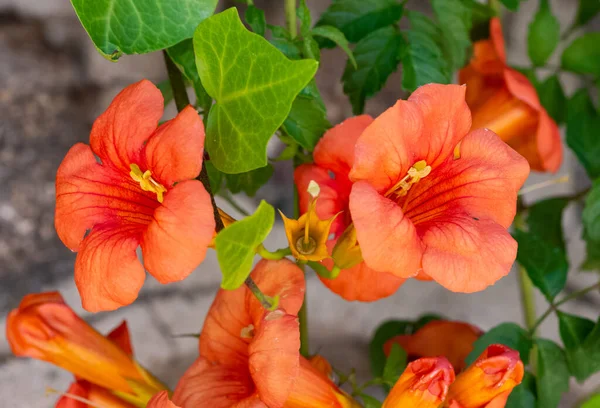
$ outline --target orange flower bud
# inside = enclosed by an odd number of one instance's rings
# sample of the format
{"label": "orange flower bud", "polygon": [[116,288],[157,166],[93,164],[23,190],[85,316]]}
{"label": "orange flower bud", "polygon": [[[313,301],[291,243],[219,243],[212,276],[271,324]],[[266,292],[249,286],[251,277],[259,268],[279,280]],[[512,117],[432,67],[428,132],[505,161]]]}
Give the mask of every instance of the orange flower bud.
{"label": "orange flower bud", "polygon": [[354,228],[354,224],[350,224],[337,241],[332,252],[332,257],[336,266],[337,266],[341,269],[349,269],[357,265],[363,261],[361,249],[357,241],[356,229]]}
{"label": "orange flower bud", "polygon": [[82,408],[91,407],[114,408],[134,408],[136,407],[120,399],[112,394],[107,390],[103,388],[85,381],[75,381],[58,401],[55,408]]}
{"label": "orange flower bud", "polygon": [[17,309],[11,311],[7,320],[7,338],[13,352],[16,356],[26,356],[49,362],[75,374],[80,379],[85,380],[116,393],[130,401],[146,401],[158,391],[165,388],[149,373],[135,362],[131,356],[116,343],[99,333],[78,316],[74,312],[63,300],[62,296],[57,292],[26,295]]}
{"label": "orange flower bud", "polygon": [[521,383],[524,373],[524,367],[518,352],[503,345],[495,344],[490,346],[480,355],[476,361],[457,377],[449,392],[446,406],[450,407],[454,406],[464,408],[479,408],[499,398],[503,398],[517,385]]}
{"label": "orange flower bud", "polygon": [[454,370],[446,358],[442,357],[431,357],[429,358],[421,358],[409,364],[393,388],[383,404],[383,408],[404,408],[408,407],[431,408],[437,408],[445,399],[450,385],[454,381],[455,377]]}

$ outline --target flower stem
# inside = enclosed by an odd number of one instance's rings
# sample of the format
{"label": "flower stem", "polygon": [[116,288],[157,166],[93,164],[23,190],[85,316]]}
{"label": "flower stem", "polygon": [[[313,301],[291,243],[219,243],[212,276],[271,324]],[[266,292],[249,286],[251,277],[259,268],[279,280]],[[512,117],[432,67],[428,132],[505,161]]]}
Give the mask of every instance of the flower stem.
{"label": "flower stem", "polygon": [[[308,358],[310,356],[309,345],[308,331],[307,308],[307,297],[305,292],[304,300],[302,305],[298,313],[299,324],[300,336],[300,351],[301,355]],[[299,264],[298,266],[304,271],[304,264]]]}
{"label": "flower stem", "polygon": [[296,9],[296,0],[284,0],[286,24],[290,33],[292,39],[296,37],[297,35]]}
{"label": "flower stem", "polygon": [[289,247],[279,249],[273,252],[269,251],[265,248],[263,244],[260,244],[256,249],[256,253],[260,256],[265,259],[274,260],[279,260],[289,255],[291,255],[291,251]]}
{"label": "flower stem", "polygon": [[267,310],[271,310],[272,306],[271,299],[266,295],[262,292],[250,276],[248,276],[245,281],[245,284],[247,287],[260,302],[263,307]]}
{"label": "flower stem", "polygon": [[570,301],[586,294],[591,291],[600,289],[600,282],[597,282],[596,284],[589,286],[578,291],[572,293],[551,305],[537,320],[533,325],[530,330],[530,334],[533,334],[546,318],[561,305]]}
{"label": "flower stem", "polygon": [[530,330],[535,324],[536,320],[535,301],[534,296],[533,285],[529,277],[525,268],[519,265],[519,281],[521,292],[521,296],[524,316],[527,328]]}
{"label": "flower stem", "polygon": [[168,55],[166,51],[163,51],[166,66],[169,79],[173,93],[173,95],[176,105],[178,111],[180,111],[190,104],[183,78],[181,73],[177,67]]}

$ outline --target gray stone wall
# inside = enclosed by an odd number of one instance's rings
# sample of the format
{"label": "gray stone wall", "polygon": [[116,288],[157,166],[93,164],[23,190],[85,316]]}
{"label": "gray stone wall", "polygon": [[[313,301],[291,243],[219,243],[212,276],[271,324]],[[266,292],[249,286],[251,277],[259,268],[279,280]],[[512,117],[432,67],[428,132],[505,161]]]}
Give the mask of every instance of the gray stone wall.
{"label": "gray stone wall", "polygon": [[[161,55],[124,56],[117,64],[104,60],[96,51],[75,16],[68,0],[0,0],[0,330],[4,332],[6,315],[25,293],[59,289],[70,304],[101,331],[108,331],[123,319],[129,320],[136,356],[145,366],[172,385],[197,355],[196,340],[175,335],[198,332],[220,281],[219,269],[213,253],[185,282],[162,286],[149,277],[137,302],[116,312],[91,315],[83,312],[72,280],[74,255],[60,243],[53,229],[54,175],[60,162],[71,145],[79,141],[87,142],[92,122],[122,87],[142,78],[160,80],[166,78]],[[484,292],[466,295],[448,292],[434,283],[408,282],[392,297],[375,303],[365,304],[344,301],[327,291],[313,275],[308,277],[309,323],[312,351],[324,354],[339,370],[348,371],[354,366],[362,379],[368,378],[367,346],[371,333],[380,322],[389,318],[413,318],[425,312],[436,312],[453,319],[469,321],[485,330],[503,321],[522,321],[515,272]],[[71,375],[42,362],[13,358],[4,337],[0,335],[0,406],[11,408],[52,407],[57,395],[46,395],[46,387],[65,390],[71,380]],[[323,51],[322,67],[317,77],[333,124],[352,114],[339,80],[344,69],[345,57],[340,50]],[[521,13],[505,17],[510,61],[527,66],[525,42],[527,25],[537,6],[537,0],[523,2]],[[289,198],[281,197],[281,191],[291,179],[291,167],[280,164],[271,183],[261,190],[255,200],[238,197],[245,209],[253,210],[258,200],[264,198],[289,213],[291,209]],[[578,207],[570,206],[565,220],[566,236],[573,265],[578,265],[583,257]],[[576,192],[589,182],[568,151],[560,174],[571,174],[573,182],[538,192],[538,196]],[[392,75],[384,92],[367,104],[369,113],[378,114],[401,96],[398,75]],[[596,319],[600,309],[600,296],[595,292],[565,306],[565,310]],[[596,375],[583,386],[574,383],[561,406],[568,407],[600,383],[600,376]],[[573,18],[577,4],[576,0],[554,0],[551,4],[565,24]],[[597,276],[573,271],[566,290],[571,291],[594,282]],[[269,23],[283,20],[279,1],[256,1],[268,10]],[[552,317],[543,324],[541,331],[544,336],[558,341],[556,318]],[[270,249],[284,246],[285,239],[281,226],[277,225],[269,240]],[[308,2],[316,16],[329,2],[313,0]],[[577,85],[573,78],[564,77],[571,92]],[[538,296],[538,310],[543,311],[547,304]],[[547,176],[532,175],[530,184]],[[422,6],[424,1],[414,0],[410,6]],[[165,116],[175,114],[172,106]]]}

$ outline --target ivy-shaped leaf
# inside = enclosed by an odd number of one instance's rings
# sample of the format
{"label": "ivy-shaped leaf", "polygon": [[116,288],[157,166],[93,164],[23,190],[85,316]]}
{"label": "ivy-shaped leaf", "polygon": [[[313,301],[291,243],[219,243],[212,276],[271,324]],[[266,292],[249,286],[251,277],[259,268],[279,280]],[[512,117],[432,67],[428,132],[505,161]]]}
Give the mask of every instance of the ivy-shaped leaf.
{"label": "ivy-shaped leaf", "polygon": [[266,184],[273,174],[274,170],[272,165],[268,164],[267,166],[243,173],[235,174],[225,174],[226,185],[230,192],[234,194],[242,192],[251,197],[253,197],[257,192],[259,188]]}
{"label": "ivy-shaped leaf", "polygon": [[523,378],[522,382],[513,389],[508,398],[505,408],[536,408],[536,388],[535,379],[530,373],[526,371]]}
{"label": "ivy-shaped leaf", "polygon": [[574,40],[563,52],[561,59],[561,65],[563,69],[581,74],[591,74],[600,78],[600,33],[596,32],[591,32],[583,35]]}
{"label": "ivy-shaped leaf", "polygon": [[377,30],[358,42],[354,50],[357,68],[353,67],[351,63],[347,63],[342,80],[344,84],[344,91],[349,97],[355,115],[363,113],[366,99],[374,95],[381,90],[390,74],[396,70],[399,62],[398,56],[399,50],[403,43],[402,36],[395,27],[391,26]]}
{"label": "ivy-shaped leaf", "polygon": [[442,39],[445,46],[443,50],[446,54],[451,67],[456,70],[462,68],[465,64],[467,60],[467,51],[471,45],[470,34],[472,19],[471,8],[461,0],[431,0],[433,10],[443,34]]}
{"label": "ivy-shaped leaf", "polygon": [[282,129],[299,144],[308,151],[312,151],[318,141],[323,135],[325,131],[332,126],[327,119],[325,110],[323,109],[318,100],[310,96],[306,96],[301,94],[296,97],[289,115],[282,125]]}
{"label": "ivy-shaped leaf", "polygon": [[563,236],[562,221],[563,211],[569,203],[568,199],[559,197],[542,200],[535,203],[530,207],[527,219],[527,224],[529,228],[529,233],[533,234],[551,244],[553,246],[565,250],[565,245]]}
{"label": "ivy-shaped leaf", "polygon": [[405,32],[407,44],[400,49],[400,57],[402,61],[402,88],[407,91],[413,91],[420,86],[430,83],[437,83],[446,84],[451,81],[450,71],[440,46],[441,38],[441,33],[433,21],[421,13],[412,11],[407,13],[410,25],[410,29]]}
{"label": "ivy-shaped leaf", "polygon": [[537,386],[538,406],[546,408],[557,408],[563,394],[569,390],[569,383],[570,375],[565,354],[562,348],[552,341],[539,338],[534,341],[537,347],[537,359],[538,365],[536,382]]}
{"label": "ivy-shaped leaf", "polygon": [[248,24],[252,28],[253,32],[259,35],[264,37],[266,29],[266,20],[264,11],[258,8],[253,5],[248,5],[244,15],[245,19]]}
{"label": "ivy-shaped leaf", "polygon": [[588,319],[582,317],[559,312],[559,329],[560,335],[566,350],[567,360],[570,372],[579,382],[583,382],[590,376],[600,370],[600,319],[595,323]]}
{"label": "ivy-shaped leaf", "polygon": [[315,74],[318,63],[313,60],[291,61],[261,36],[250,32],[243,26],[234,7],[203,21],[194,33],[194,48],[196,55],[196,63],[201,80],[206,90],[217,101],[210,111],[207,126],[206,147],[216,168],[227,173],[239,173],[263,167],[267,164],[266,147],[268,140],[287,117],[296,96],[307,84]]}
{"label": "ivy-shaped leaf", "polygon": [[540,101],[550,116],[554,119],[557,124],[561,124],[566,120],[567,100],[558,76],[557,74],[556,74],[549,77],[537,86],[538,93]]}
{"label": "ivy-shaped leaf", "polygon": [[544,65],[555,49],[560,40],[560,24],[557,18],[553,14],[548,0],[541,0],[539,8],[532,21],[529,26],[527,41],[528,41],[528,52],[530,59],[535,66],[540,66]]}
{"label": "ivy-shaped leaf", "polygon": [[167,48],[176,44],[187,38],[191,38],[197,25],[203,20],[213,14],[218,0],[147,0],[129,1],[107,0],[70,0],[79,19],[100,53],[109,60],[116,60],[123,54],[143,54]]}
{"label": "ivy-shaped leaf", "polygon": [[221,285],[223,289],[233,290],[241,286],[249,275],[251,271],[257,246],[263,242],[268,235],[272,228],[274,223],[274,211],[273,207],[264,201],[262,201],[254,214],[232,224],[219,232],[215,239],[215,247],[220,268],[223,275],[223,279]]}
{"label": "ivy-shaped leaf", "polygon": [[513,235],[518,243],[517,262],[525,268],[532,282],[546,297],[550,302],[564,288],[566,281],[569,264],[564,250],[553,245],[537,235],[517,229]]}
{"label": "ivy-shaped leaf", "polygon": [[594,241],[600,241],[600,179],[595,181],[592,189],[586,199],[582,217],[583,222],[588,237]]}
{"label": "ivy-shaped leaf", "polygon": [[587,89],[584,88],[577,91],[571,98],[567,106],[567,130],[566,141],[568,146],[572,149],[587,172],[590,178],[594,179],[600,176],[600,139],[598,136],[600,133],[600,118],[589,96]]}
{"label": "ivy-shaped leaf", "polygon": [[[377,30],[395,23],[402,17],[403,9],[403,5],[396,0],[337,0],[330,5],[322,15],[316,26],[332,26],[340,30],[348,41],[355,43],[359,41]],[[331,48],[335,46],[335,43],[331,41],[322,41],[320,46]]]}

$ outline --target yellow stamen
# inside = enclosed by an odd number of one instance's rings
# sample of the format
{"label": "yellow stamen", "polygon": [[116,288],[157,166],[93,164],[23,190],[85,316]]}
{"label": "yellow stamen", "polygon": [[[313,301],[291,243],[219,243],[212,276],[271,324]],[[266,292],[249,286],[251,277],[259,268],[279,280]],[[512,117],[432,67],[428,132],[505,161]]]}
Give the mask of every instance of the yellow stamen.
{"label": "yellow stamen", "polygon": [[140,168],[137,164],[131,164],[130,167],[131,170],[130,175],[134,181],[139,182],[140,186],[143,191],[149,191],[154,193],[157,195],[157,199],[161,204],[163,201],[163,195],[167,190],[164,186],[159,183],[152,178],[152,172],[149,170],[142,172]]}
{"label": "yellow stamen", "polygon": [[402,197],[408,194],[408,190],[409,191],[413,184],[415,184],[430,174],[431,170],[431,166],[427,165],[426,160],[420,160],[413,165],[408,171],[406,176],[403,178],[386,192],[385,195],[387,197],[393,194],[398,197]]}
{"label": "yellow stamen", "polygon": [[46,390],[46,395],[55,394],[69,398],[87,405],[88,407],[99,408],[105,408],[101,405],[99,405],[92,401],[83,397],[70,393],[66,392],[62,392],[57,390],[53,388],[47,387]]}

